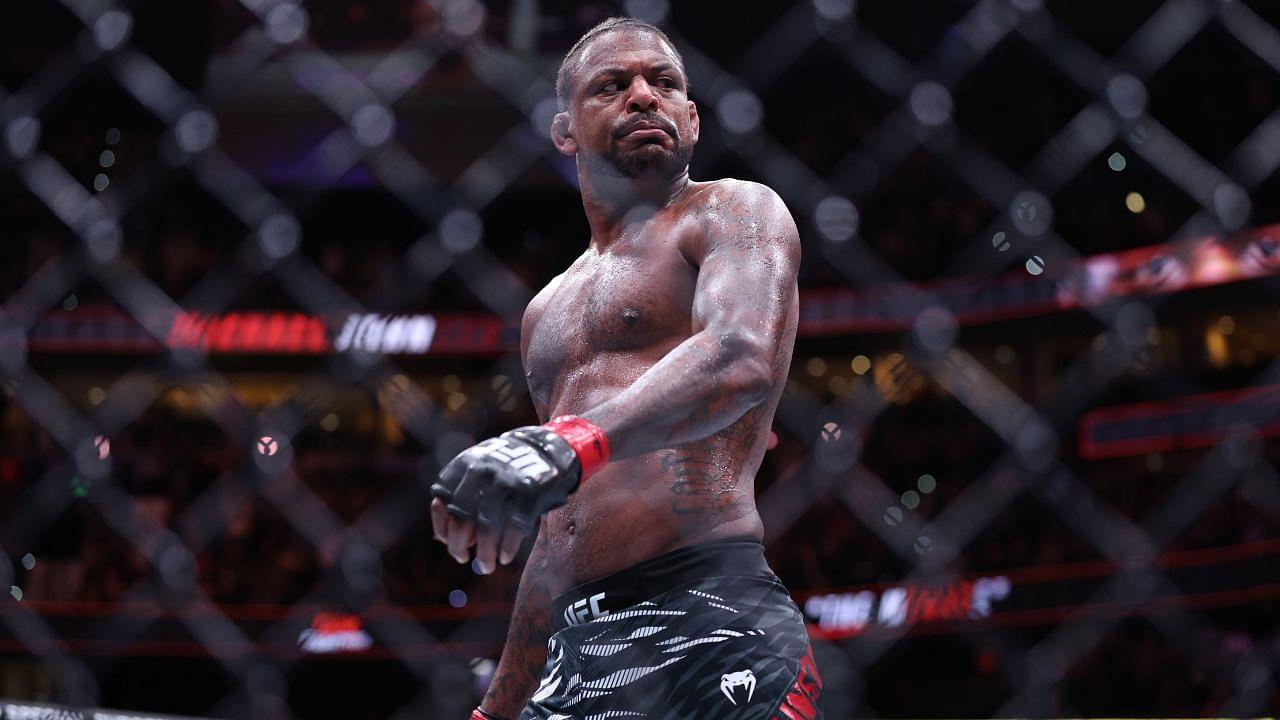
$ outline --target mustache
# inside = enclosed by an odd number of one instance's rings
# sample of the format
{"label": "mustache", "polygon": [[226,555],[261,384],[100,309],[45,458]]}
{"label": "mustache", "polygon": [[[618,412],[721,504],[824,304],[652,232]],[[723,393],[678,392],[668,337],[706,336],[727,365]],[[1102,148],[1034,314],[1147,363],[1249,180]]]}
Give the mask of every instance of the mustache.
{"label": "mustache", "polygon": [[675,138],[676,130],[673,122],[655,113],[645,113],[627,119],[612,133],[615,138],[624,136],[642,125],[656,125],[669,135]]}

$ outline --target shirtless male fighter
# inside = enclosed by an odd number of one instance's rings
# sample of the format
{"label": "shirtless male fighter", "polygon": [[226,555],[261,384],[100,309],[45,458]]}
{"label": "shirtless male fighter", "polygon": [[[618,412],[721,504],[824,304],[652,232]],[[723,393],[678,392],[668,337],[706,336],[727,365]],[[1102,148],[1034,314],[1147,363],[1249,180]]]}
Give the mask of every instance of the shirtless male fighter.
{"label": "shirtless male fighter", "polygon": [[537,534],[521,580],[501,661],[474,720],[599,718],[726,719],[817,718],[820,687],[801,614],[765,561],[753,485],[790,364],[797,323],[798,231],[787,209],[773,190],[737,179],[694,183],[687,169],[701,126],[679,52],[657,27],[629,18],[613,18],[588,31],[566,55],[556,80],[559,105],[550,133],[557,150],[574,158],[591,235],[587,250],[533,299],[522,318],[521,347],[531,395],[544,425],[519,428],[465,450],[444,468],[432,489],[431,515],[435,534],[460,563],[474,559],[482,573],[513,560],[527,534]]}

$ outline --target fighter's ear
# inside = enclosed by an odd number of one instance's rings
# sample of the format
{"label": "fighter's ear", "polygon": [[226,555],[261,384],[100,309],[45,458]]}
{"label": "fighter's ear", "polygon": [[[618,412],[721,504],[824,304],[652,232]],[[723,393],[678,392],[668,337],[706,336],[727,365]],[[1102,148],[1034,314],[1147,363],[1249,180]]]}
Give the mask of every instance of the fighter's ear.
{"label": "fighter's ear", "polygon": [[574,137],[569,112],[560,112],[555,115],[551,124],[550,135],[553,143],[558,151],[566,155],[576,155],[578,151],[578,143]]}
{"label": "fighter's ear", "polygon": [[695,101],[689,100],[688,105],[690,119],[691,139],[693,143],[697,143],[700,133],[700,119]]}

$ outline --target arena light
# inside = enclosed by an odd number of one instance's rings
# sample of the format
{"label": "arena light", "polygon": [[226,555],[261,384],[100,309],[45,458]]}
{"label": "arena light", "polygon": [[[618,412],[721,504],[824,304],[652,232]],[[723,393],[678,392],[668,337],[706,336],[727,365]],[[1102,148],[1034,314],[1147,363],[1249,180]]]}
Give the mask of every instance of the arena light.
{"label": "arena light", "polygon": [[854,357],[851,361],[850,365],[853,372],[858,375],[863,375],[871,369],[871,360],[865,355],[861,355],[861,354]]}

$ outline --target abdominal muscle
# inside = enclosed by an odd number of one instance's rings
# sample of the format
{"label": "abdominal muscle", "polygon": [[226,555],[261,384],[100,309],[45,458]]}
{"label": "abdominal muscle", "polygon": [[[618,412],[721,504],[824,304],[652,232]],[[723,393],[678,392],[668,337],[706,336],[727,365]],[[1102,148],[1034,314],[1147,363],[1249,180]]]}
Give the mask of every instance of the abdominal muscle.
{"label": "abdominal muscle", "polygon": [[[549,573],[557,580],[557,593],[679,548],[731,538],[763,537],[763,526],[755,505],[754,478],[763,457],[773,414],[781,394],[781,382],[765,402],[751,409],[728,427],[700,441],[612,462],[582,482],[564,505],[544,515],[539,535],[546,548]],[[659,345],[643,355],[601,354],[573,370],[561,369],[560,380],[549,403],[551,417],[583,413],[614,397],[633,382],[671,348]]]}
{"label": "abdominal muscle", "polygon": [[[762,537],[762,524],[754,503],[752,478],[739,478],[736,484],[712,477],[705,483],[700,476],[680,494],[673,487],[675,466],[683,447],[676,450],[665,450],[611,464],[585,481],[565,505],[544,516],[542,530],[548,553],[548,568],[566,589],[682,547],[734,537]],[[695,454],[704,455],[708,450],[698,449]]]}

